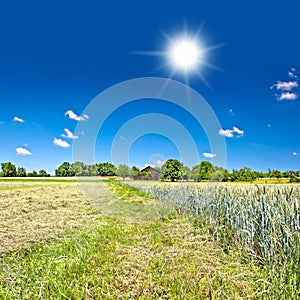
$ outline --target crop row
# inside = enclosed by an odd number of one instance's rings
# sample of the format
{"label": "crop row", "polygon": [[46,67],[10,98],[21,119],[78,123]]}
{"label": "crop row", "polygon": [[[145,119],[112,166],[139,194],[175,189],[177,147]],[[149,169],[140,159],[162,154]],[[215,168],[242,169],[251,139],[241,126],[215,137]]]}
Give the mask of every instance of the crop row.
{"label": "crop row", "polygon": [[208,227],[217,239],[228,246],[232,243],[239,246],[253,258],[258,259],[271,268],[278,271],[287,270],[289,275],[293,274],[297,282],[300,282],[300,212],[299,203],[300,187],[296,185],[241,185],[181,184],[161,183],[148,185],[141,183],[132,183],[137,187],[151,192],[163,205],[170,205],[179,212],[187,214]]}

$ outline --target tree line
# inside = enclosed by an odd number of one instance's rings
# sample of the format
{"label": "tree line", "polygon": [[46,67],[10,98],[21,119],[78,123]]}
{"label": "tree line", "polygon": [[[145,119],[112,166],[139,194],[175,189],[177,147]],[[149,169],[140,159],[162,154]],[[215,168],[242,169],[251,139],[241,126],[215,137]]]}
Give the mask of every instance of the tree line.
{"label": "tree line", "polygon": [[[251,170],[251,168],[246,167],[239,169],[234,169],[230,171],[224,168],[216,166],[207,161],[203,161],[197,165],[190,168],[184,165],[176,159],[168,159],[161,168],[157,167],[155,169],[159,172],[161,180],[162,179],[173,181],[180,180],[228,182],[236,182],[240,181],[248,182],[252,182],[257,179],[262,179],[273,178],[277,179],[284,178],[288,178],[292,182],[300,182],[300,171],[289,170],[282,172],[278,170],[272,170],[270,169],[266,172],[262,172]],[[63,162],[55,171],[55,176],[60,177],[83,176],[115,176],[147,179],[151,179],[151,173],[147,172],[142,172],[138,167],[134,166],[130,168],[127,164],[122,164],[116,167],[114,164],[107,162],[92,164],[88,165],[78,161],[73,163]],[[0,174],[1,177],[49,177],[50,175],[47,171],[43,170],[28,172],[22,167],[16,167],[12,162],[1,163],[2,172]]]}
{"label": "tree line", "polygon": [[10,162],[5,162],[7,163],[1,163],[2,172],[0,173],[0,177],[50,177],[50,174],[45,170],[39,170],[38,172],[34,170],[32,172],[28,172],[28,174],[26,170],[24,167],[19,167],[17,168],[14,164]]}

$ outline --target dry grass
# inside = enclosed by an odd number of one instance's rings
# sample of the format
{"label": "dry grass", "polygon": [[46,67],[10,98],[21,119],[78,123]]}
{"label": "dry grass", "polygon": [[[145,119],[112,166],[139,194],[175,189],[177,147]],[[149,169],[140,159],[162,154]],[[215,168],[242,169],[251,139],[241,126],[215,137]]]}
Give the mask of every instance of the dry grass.
{"label": "dry grass", "polygon": [[34,182],[0,182],[0,253],[12,250],[17,248],[55,236],[67,230],[73,229],[83,225],[87,225],[95,219],[95,211],[87,200],[82,195],[79,188],[76,183]]}
{"label": "dry grass", "polygon": [[[0,182],[0,252],[0,299],[222,299],[268,299],[266,290],[270,285],[263,270],[250,263],[243,263],[239,251],[225,253],[206,231],[196,227],[185,217],[173,214],[151,222],[138,222],[132,223],[124,222],[123,218],[101,217],[82,194],[76,182],[25,182]],[[151,200],[134,193],[132,189],[110,185],[117,196],[113,196],[105,183],[85,183],[86,190],[101,208],[116,209],[115,214],[122,212],[126,215],[133,216],[124,207],[131,208],[135,221],[138,216],[143,216],[138,210],[145,207],[136,199],[144,200],[146,204]],[[63,237],[33,246],[22,251],[22,247],[63,234]],[[128,200],[124,201],[125,193]]]}
{"label": "dry grass", "polygon": [[110,292],[115,295],[117,299],[169,299],[176,292],[178,299],[184,299],[181,297],[189,297],[189,299],[228,299],[229,293],[233,299],[256,298],[265,292],[254,287],[257,280],[263,281],[263,276],[258,272],[258,268],[253,265],[243,265],[232,255],[226,255],[217,243],[209,236],[202,233],[193,227],[189,221],[177,218],[168,222],[162,223],[158,233],[153,232],[149,235],[150,230],[146,230],[148,234],[136,237],[135,245],[117,244],[115,250],[118,256],[117,260],[120,268],[117,281]]}

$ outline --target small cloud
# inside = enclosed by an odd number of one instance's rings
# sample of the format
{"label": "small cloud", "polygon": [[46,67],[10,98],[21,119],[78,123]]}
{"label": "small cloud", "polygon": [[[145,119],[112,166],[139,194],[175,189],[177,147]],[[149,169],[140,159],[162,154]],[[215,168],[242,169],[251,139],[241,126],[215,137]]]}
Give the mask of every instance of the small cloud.
{"label": "small cloud", "polygon": [[298,94],[294,91],[299,87],[298,80],[298,76],[295,68],[290,68],[292,69],[288,72],[288,76],[294,80],[290,81],[279,81],[271,86],[271,89],[275,89],[274,88],[278,91],[280,91],[280,94],[275,94],[276,97],[278,101],[289,100],[295,100],[298,98]]}
{"label": "small cloud", "polygon": [[158,166],[162,166],[164,163],[165,162],[159,159],[153,163],[154,165]]}
{"label": "small cloud", "polygon": [[293,152],[293,156],[297,156],[299,154],[297,152]]}
{"label": "small cloud", "polygon": [[293,89],[298,87],[298,83],[295,81],[290,81],[286,82],[278,81],[277,83],[272,85],[271,88],[271,89],[276,88],[277,90],[284,91],[291,91]]}
{"label": "small cloud", "polygon": [[78,121],[83,121],[89,119],[89,116],[85,114],[83,116],[79,116],[71,110],[67,110],[69,111],[65,112],[65,116],[67,116],[71,119]]}
{"label": "small cloud", "polygon": [[289,77],[294,78],[292,79],[297,79],[298,78],[298,74],[297,76],[296,71],[297,73],[296,68],[292,67],[291,69],[292,70],[288,72]]}
{"label": "small cloud", "polygon": [[69,129],[65,128],[64,130],[66,134],[61,134],[61,136],[66,138],[73,139],[78,139],[78,136],[73,134]]}
{"label": "small cloud", "polygon": [[234,114],[233,109],[231,107],[228,112],[229,114],[233,116]]}
{"label": "small cloud", "polygon": [[217,154],[204,152],[203,155],[204,157],[209,158],[214,158],[216,155]]}
{"label": "small cloud", "polygon": [[[238,137],[242,136],[243,134],[244,136],[244,131],[234,126],[233,125],[233,129],[219,129],[218,133],[222,136],[229,138]],[[236,136],[235,134],[236,132]]]}
{"label": "small cloud", "polygon": [[18,122],[22,123],[25,121],[23,119],[18,117],[14,117],[13,120],[14,122]]}
{"label": "small cloud", "polygon": [[67,142],[61,139],[54,138],[53,143],[58,146],[65,148],[71,147],[69,146],[71,145]]}
{"label": "small cloud", "polygon": [[288,72],[289,77],[296,79],[298,78],[298,76],[294,74],[294,73],[290,71],[291,72]]}
{"label": "small cloud", "polygon": [[233,130],[228,129],[224,130],[223,129],[219,129],[219,133],[220,135],[225,137],[232,138],[233,136]]}
{"label": "small cloud", "polygon": [[234,127],[233,126],[233,131],[237,133],[239,135],[243,135],[244,133],[244,131],[239,129],[240,128]]}
{"label": "small cloud", "polygon": [[157,167],[161,167],[164,163],[164,161],[157,159],[159,160],[157,160],[152,163],[150,163],[144,164],[144,167],[148,167],[149,166],[153,168]]}
{"label": "small cloud", "polygon": [[125,140],[127,140],[124,136],[120,136],[120,139]]}
{"label": "small cloud", "polygon": [[271,124],[267,124],[267,127],[270,128],[271,126]]}
{"label": "small cloud", "polygon": [[292,100],[296,100],[298,97],[297,93],[285,92],[283,93],[282,94],[277,96],[277,98],[279,101],[288,100],[288,101]]}
{"label": "small cloud", "polygon": [[26,156],[28,155],[32,155],[32,153],[28,150],[24,148],[20,147],[18,148],[16,148],[16,154],[19,155]]}

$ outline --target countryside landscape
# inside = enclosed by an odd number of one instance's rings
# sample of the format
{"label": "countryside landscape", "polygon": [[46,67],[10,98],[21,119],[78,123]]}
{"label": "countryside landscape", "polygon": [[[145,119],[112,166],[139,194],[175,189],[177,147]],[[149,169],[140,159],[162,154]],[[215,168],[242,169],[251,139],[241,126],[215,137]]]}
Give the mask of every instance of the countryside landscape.
{"label": "countryside landscape", "polygon": [[208,1],[194,0],[136,1],[16,1],[1,2],[0,18],[0,300],[66,300],[139,299],[202,300],[265,299],[292,300],[300,298],[300,141],[299,137],[300,85],[299,1]]}
{"label": "countryside landscape", "polygon": [[[235,174],[204,161],[190,171],[195,180],[185,177],[187,170],[177,159],[169,159],[160,170],[161,181],[151,180],[151,173],[141,174],[137,167],[131,169],[125,165],[116,167],[109,163],[96,164],[103,174],[90,174],[92,167],[77,163],[64,163],[59,167],[55,177],[39,172],[40,177],[16,177],[20,171],[11,163],[3,163],[0,180],[1,210],[0,228],[1,284],[0,299],[200,299],[297,299],[299,291],[299,221],[299,200],[300,184],[287,182],[298,178],[296,171],[284,172],[279,176],[267,173],[265,178],[260,173],[258,179],[251,177],[247,179],[231,181],[225,180],[216,181],[208,172]],[[80,189],[83,181],[100,196],[92,202]],[[80,178],[74,174],[74,166],[81,165]],[[246,169],[252,174],[247,167],[237,173],[244,174]]]}

